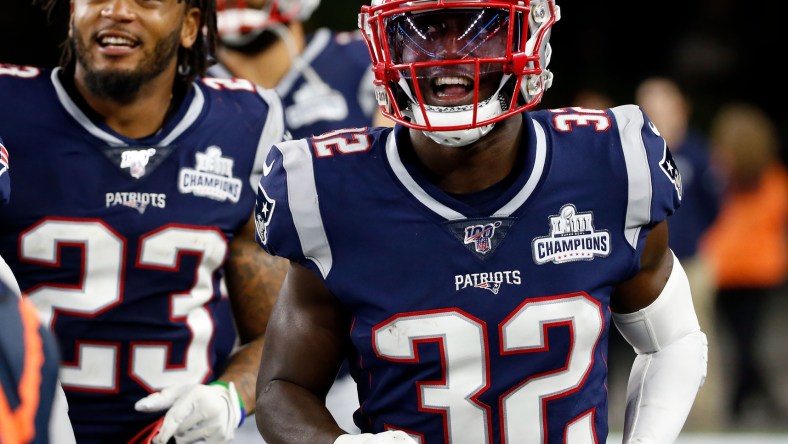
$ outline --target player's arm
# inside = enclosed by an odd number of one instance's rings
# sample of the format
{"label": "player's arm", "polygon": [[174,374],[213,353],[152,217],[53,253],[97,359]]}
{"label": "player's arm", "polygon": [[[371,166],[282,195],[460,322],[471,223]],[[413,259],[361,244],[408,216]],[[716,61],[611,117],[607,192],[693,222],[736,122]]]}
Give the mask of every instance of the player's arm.
{"label": "player's arm", "polygon": [[254,221],[251,217],[249,222],[231,243],[226,271],[226,277],[229,294],[241,346],[231,358],[225,370],[218,379],[227,382],[233,381],[248,413],[253,412],[255,407],[255,388],[259,364],[262,353],[265,329],[287,269],[287,261],[281,258],[270,256],[256,243],[254,236]]}
{"label": "player's arm", "polygon": [[688,415],[697,393],[705,378],[707,353],[706,338],[700,328],[694,309],[686,274],[668,246],[668,230],[666,221],[661,221],[649,232],[640,261],[640,270],[634,277],[618,286],[611,300],[614,321],[619,330],[637,353],[631,372],[627,388],[627,403],[624,430],[624,443],[669,443],[675,441]]}
{"label": "player's arm", "polygon": [[265,340],[265,346],[257,382],[257,409],[267,414],[256,416],[258,428],[267,443],[320,443],[331,444],[340,435],[345,433],[337,424],[325,406],[325,398],[334,380],[342,361],[348,333],[350,329],[348,316],[338,300],[332,295],[320,279],[309,270],[292,262],[268,324]]}
{"label": "player's arm", "polygon": [[226,280],[237,330],[240,338],[241,346],[232,356],[224,371],[216,381],[206,385],[187,382],[171,386],[150,395],[134,404],[137,410],[151,412],[167,410],[159,431],[153,442],[159,444],[168,442],[170,437],[177,436],[183,442],[195,442],[201,439],[213,443],[222,443],[230,441],[246,415],[254,410],[254,390],[263,344],[263,338],[268,318],[285,272],[287,263],[284,259],[271,257],[257,245],[254,236],[254,223],[252,218],[230,243],[226,272]]}

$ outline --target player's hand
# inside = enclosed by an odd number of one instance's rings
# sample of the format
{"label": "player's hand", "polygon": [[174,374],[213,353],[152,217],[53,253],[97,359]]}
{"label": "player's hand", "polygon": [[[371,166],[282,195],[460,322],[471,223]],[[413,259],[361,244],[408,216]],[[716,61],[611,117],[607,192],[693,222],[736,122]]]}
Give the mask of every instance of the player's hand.
{"label": "player's hand", "polygon": [[135,410],[143,412],[154,412],[169,409],[165,416],[159,433],[153,440],[153,444],[166,444],[173,436],[178,444],[198,443],[215,444],[226,443],[232,439],[245,414],[234,385],[231,381],[227,386],[216,384],[207,385],[195,384],[177,384],[139,400],[135,405]]}
{"label": "player's hand", "polygon": [[373,434],[365,433],[367,434],[352,435],[348,434],[340,435],[334,442],[334,444],[417,444],[417,442],[407,434],[401,431],[387,431],[381,433]]}

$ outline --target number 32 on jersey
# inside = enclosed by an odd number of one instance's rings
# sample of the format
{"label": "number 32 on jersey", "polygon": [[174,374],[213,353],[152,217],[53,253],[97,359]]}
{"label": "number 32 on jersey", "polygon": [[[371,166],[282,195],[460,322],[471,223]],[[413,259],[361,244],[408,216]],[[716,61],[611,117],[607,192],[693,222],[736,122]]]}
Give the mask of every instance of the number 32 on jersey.
{"label": "number 32 on jersey", "polygon": [[[540,444],[546,441],[545,407],[551,400],[579,391],[593,364],[595,348],[603,331],[604,319],[600,303],[584,293],[527,300],[498,326],[501,351],[488,350],[488,333],[487,324],[458,309],[400,315],[373,329],[374,347],[378,356],[391,361],[414,362],[418,360],[417,346],[420,341],[441,341],[444,366],[443,383],[417,383],[421,411],[446,414],[445,442],[455,444],[482,444],[492,442],[490,408],[477,401],[478,396],[489,386],[491,353],[499,353],[502,359],[511,354],[543,352],[547,350],[547,337],[550,327],[568,325],[572,335],[572,345],[564,367],[543,374],[523,375],[523,382],[507,391],[500,401],[502,421],[502,440],[508,444]],[[566,444],[596,443],[592,410],[574,419],[566,428]]]}

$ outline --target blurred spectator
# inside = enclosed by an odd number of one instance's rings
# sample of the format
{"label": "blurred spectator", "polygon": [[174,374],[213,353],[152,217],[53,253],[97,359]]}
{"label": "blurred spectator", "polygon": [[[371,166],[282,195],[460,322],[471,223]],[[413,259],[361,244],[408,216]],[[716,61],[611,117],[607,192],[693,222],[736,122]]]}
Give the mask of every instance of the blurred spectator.
{"label": "blurred spectator", "polygon": [[720,204],[719,180],[711,166],[708,140],[706,136],[696,129],[690,126],[691,106],[686,95],[682,92],[677,83],[667,78],[653,77],[642,81],[636,91],[636,103],[641,106],[665,139],[682,176],[683,195],[681,208],[670,219],[670,247],[683,264],[690,260],[697,260],[699,240],[718,215]]}
{"label": "blurred spectator", "polygon": [[721,199],[719,177],[711,165],[709,144],[707,136],[691,125],[692,107],[688,97],[674,80],[664,77],[649,77],[640,83],[635,92],[635,99],[652,121],[665,139],[681,174],[683,194],[681,207],[669,219],[669,245],[685,268],[690,282],[693,298],[699,321],[709,340],[709,362],[706,382],[699,392],[687,423],[688,428],[712,429],[721,427],[723,413],[719,401],[721,390],[719,342],[714,332],[714,284],[709,265],[699,253],[699,242],[719,213]]}
{"label": "blurred spectator", "polygon": [[784,285],[788,274],[788,172],[778,159],[779,144],[774,124],[761,109],[749,104],[730,104],[721,109],[712,122],[711,137],[714,157],[718,160],[725,174],[726,181],[724,201],[720,216],[703,241],[703,251],[713,265],[716,275],[718,290],[717,304],[721,318],[727,325],[732,337],[731,361],[735,367],[729,382],[730,392],[726,405],[733,421],[741,424],[753,419],[762,420],[770,415],[779,421],[780,407],[775,398],[775,390],[764,373],[763,363],[759,358],[761,333],[768,298]]}

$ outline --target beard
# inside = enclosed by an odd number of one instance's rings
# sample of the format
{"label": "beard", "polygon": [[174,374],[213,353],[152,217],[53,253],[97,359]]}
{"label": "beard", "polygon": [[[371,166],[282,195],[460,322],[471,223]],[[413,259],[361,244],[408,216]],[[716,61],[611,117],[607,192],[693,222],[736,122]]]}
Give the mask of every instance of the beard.
{"label": "beard", "polygon": [[157,42],[152,52],[146,53],[141,63],[134,69],[119,70],[113,69],[98,70],[94,68],[94,56],[89,50],[78,29],[74,28],[73,33],[72,44],[75,49],[77,63],[83,67],[85,72],[84,83],[87,89],[97,97],[108,99],[124,104],[131,103],[137,96],[145,84],[165,71],[175,57],[180,46],[180,29],[175,30],[170,34]]}

